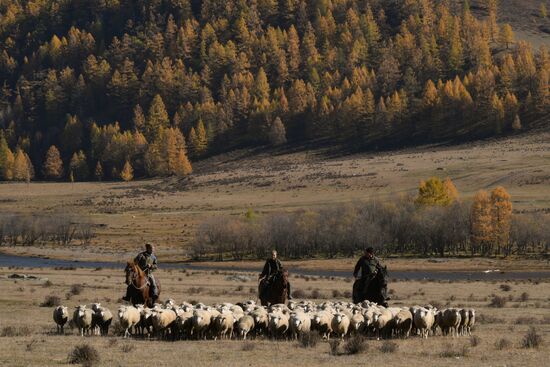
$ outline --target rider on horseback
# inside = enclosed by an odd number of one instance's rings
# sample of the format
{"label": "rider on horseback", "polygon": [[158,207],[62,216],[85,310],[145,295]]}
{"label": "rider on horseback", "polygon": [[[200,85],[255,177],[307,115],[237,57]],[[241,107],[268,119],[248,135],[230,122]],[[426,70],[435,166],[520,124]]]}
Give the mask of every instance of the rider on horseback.
{"label": "rider on horseback", "polygon": [[[158,290],[155,279],[152,272],[157,269],[157,258],[154,252],[154,247],[152,243],[146,243],[146,249],[135,257],[134,261],[144,272],[147,276],[149,280],[151,291],[151,296],[153,299],[153,303],[158,297]],[[130,301],[130,297],[128,293],[122,300]]]}
{"label": "rider on horseback", "polygon": [[[360,258],[355,266],[354,270],[353,275],[355,279],[364,279],[367,286],[371,281],[382,268],[379,260],[374,254],[374,249],[371,247],[367,247],[365,251],[364,255]],[[391,299],[387,295],[387,284],[384,284],[384,286],[381,290],[383,298],[387,300]],[[361,271],[361,277],[358,277],[359,271]]]}
{"label": "rider on horseback", "polygon": [[[271,254],[271,258],[267,259],[262,272],[259,276],[260,284],[260,295],[263,295],[269,288],[273,280],[273,276],[283,268],[281,263],[277,256],[277,250],[272,250]],[[288,300],[292,300],[291,293],[290,283],[288,283],[287,286]]]}

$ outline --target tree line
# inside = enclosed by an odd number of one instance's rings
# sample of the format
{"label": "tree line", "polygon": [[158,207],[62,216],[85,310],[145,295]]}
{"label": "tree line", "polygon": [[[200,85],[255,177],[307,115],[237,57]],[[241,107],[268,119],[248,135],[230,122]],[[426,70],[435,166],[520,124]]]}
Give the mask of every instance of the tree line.
{"label": "tree line", "polygon": [[483,0],[488,17],[478,21],[467,2],[420,0],[226,0],[88,1],[0,0],[0,179],[9,180],[51,179],[57,180],[124,179],[139,177],[189,174],[192,169],[190,161],[242,146],[307,142],[335,143],[349,150],[378,149],[420,142],[488,136],[528,128],[550,111],[549,85],[550,59],[545,47],[535,52],[529,44],[515,41],[511,26],[497,23],[497,0]]}
{"label": "tree line", "polygon": [[385,201],[377,200],[337,205],[317,210],[303,210],[292,212],[278,212],[260,215],[250,210],[243,216],[221,216],[208,219],[199,226],[192,252],[194,259],[228,259],[263,258],[273,249],[277,249],[284,258],[293,258],[353,256],[368,246],[374,246],[381,255],[449,256],[523,256],[548,254],[550,247],[550,217],[544,213],[516,214],[512,212],[511,197],[503,187],[497,187],[489,193],[482,191],[476,194],[472,202],[463,202],[450,179],[433,178],[421,183],[416,197],[404,196],[398,199]]}

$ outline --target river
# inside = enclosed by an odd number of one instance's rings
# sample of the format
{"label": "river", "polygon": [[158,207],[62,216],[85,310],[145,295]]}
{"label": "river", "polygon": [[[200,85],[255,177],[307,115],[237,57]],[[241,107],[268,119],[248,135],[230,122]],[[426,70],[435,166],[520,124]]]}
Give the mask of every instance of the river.
{"label": "river", "polygon": [[[462,281],[483,281],[527,280],[550,279],[550,271],[523,272],[519,271],[508,272],[498,271],[393,271],[389,270],[389,279],[408,280]],[[123,269],[125,264],[117,262],[62,260],[36,257],[8,255],[0,253],[0,267],[29,268],[96,268],[116,268]],[[246,272],[261,272],[260,268],[250,266],[234,267],[224,266],[222,262],[218,265],[202,265],[198,263],[162,263],[161,267],[167,269],[181,269],[211,271]],[[297,268],[289,268],[290,274],[309,276],[338,277],[351,277],[351,272],[327,269],[319,270],[312,270]]]}

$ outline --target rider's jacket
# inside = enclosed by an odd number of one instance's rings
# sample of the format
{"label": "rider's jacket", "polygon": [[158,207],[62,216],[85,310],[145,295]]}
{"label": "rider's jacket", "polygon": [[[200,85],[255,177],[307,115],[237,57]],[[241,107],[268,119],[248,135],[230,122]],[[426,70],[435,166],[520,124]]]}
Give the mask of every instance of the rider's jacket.
{"label": "rider's jacket", "polygon": [[153,254],[148,253],[147,251],[144,251],[139,254],[138,254],[134,260],[143,271],[147,273],[156,269],[157,267],[157,259],[155,255]]}
{"label": "rider's jacket", "polygon": [[282,265],[279,259],[274,259],[271,258],[267,259],[262,272],[260,276],[260,278],[268,278],[272,275],[278,271],[282,269]]}
{"label": "rider's jacket", "polygon": [[379,260],[374,256],[369,260],[366,256],[362,256],[358,261],[354,269],[353,276],[356,277],[361,270],[361,278],[373,275],[377,273],[379,267],[381,267]]}

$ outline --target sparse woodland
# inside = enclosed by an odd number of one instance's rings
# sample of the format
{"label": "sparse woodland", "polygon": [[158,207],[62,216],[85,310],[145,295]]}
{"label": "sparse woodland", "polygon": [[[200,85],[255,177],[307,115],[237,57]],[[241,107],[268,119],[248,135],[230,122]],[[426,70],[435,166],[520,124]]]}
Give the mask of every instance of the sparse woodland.
{"label": "sparse woodland", "polygon": [[400,0],[292,0],[222,1],[212,0],[104,1],[20,1],[0,0],[0,178],[4,180],[126,180],[151,176],[186,175],[192,171],[191,160],[240,147],[264,144],[333,144],[350,151],[379,149],[432,141],[460,140],[502,134],[545,124],[550,107],[549,77],[550,59],[547,49],[533,50],[529,44],[515,41],[512,27],[497,22],[497,0],[486,0],[483,5],[488,16],[480,20],[473,15],[466,1]]}

